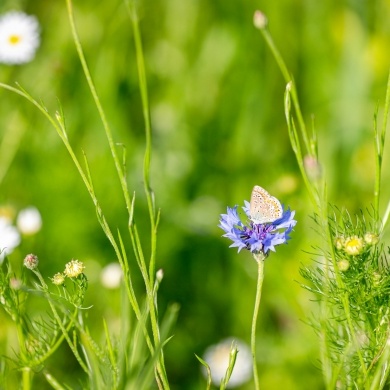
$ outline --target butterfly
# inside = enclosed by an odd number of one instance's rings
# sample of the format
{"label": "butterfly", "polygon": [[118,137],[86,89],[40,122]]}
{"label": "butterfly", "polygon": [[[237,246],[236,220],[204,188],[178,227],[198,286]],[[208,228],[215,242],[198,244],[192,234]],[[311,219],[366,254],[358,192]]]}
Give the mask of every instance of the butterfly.
{"label": "butterfly", "polygon": [[250,213],[250,219],[256,224],[262,224],[272,222],[282,217],[283,212],[283,208],[279,200],[269,194],[266,190],[261,187],[256,185],[253,189],[251,195],[249,211]]}

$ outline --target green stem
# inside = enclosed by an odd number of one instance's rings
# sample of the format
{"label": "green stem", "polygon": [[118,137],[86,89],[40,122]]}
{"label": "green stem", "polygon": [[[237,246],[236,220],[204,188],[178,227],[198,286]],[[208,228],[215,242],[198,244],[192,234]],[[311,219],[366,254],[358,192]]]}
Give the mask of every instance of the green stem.
{"label": "green stem", "polygon": [[56,390],[65,390],[65,389],[56,379],[51,373],[44,369],[43,374],[48,383]]}
{"label": "green stem", "polygon": [[289,72],[285,63],[276,46],[268,30],[265,25],[264,27],[260,29],[260,30],[277,63],[286,83],[291,83],[291,92],[292,100],[295,110],[300,128],[302,137],[308,154],[312,155],[316,155],[315,151],[311,145],[307,132],[306,126],[303,117],[300,107],[296,89],[295,84]]}
{"label": "green stem", "polygon": [[[23,321],[22,317],[18,316],[16,323],[17,336],[21,355],[23,363],[27,363],[27,357],[25,335],[25,331],[23,328],[22,320]],[[28,367],[23,367],[22,370],[22,390],[30,390],[31,386],[31,368],[30,362]]]}
{"label": "green stem", "polygon": [[150,168],[152,148],[152,130],[150,116],[150,110],[148,94],[147,81],[144,56],[141,36],[138,17],[135,4],[128,6],[132,22],[138,72],[139,84],[141,96],[144,120],[146,141],[143,172],[144,178],[144,187],[148,205],[151,228],[151,255],[149,267],[149,277],[152,286],[154,284],[155,270],[156,244],[156,214],[153,193],[150,183]]}
{"label": "green stem", "polygon": [[[155,306],[155,302],[156,298],[153,292],[153,287],[155,278],[157,238],[157,222],[154,198],[150,183],[150,168],[152,148],[152,130],[150,116],[150,111],[145,64],[139,21],[135,3],[130,6],[128,2],[128,8],[132,22],[138,72],[139,84],[141,96],[144,120],[146,141],[143,172],[144,176],[144,188],[147,200],[151,227],[151,250],[148,273],[149,275],[149,284],[145,279],[147,290],[147,296],[151,323],[155,346],[155,348],[159,348],[161,341],[157,314]],[[164,388],[169,390],[169,383],[166,375],[163,351],[161,350],[157,365],[158,371]]]}
{"label": "green stem", "polygon": [[[292,84],[293,83],[289,82],[286,87],[284,100],[285,114],[291,146],[296,157],[297,162],[303,179],[309,194],[311,201],[316,208],[320,210],[320,201],[318,192],[315,186],[313,185],[308,176],[305,169],[303,156],[299,138],[296,127],[293,120],[291,110],[291,102]],[[316,160],[318,158],[312,157]]]}
{"label": "green stem", "polygon": [[[385,138],[387,127],[387,123],[390,106],[390,74],[389,72],[386,94],[382,128],[380,134],[378,131],[376,114],[374,120],[374,136],[376,156],[375,184],[374,193],[374,219],[376,223],[376,228],[380,229],[379,212],[380,193],[381,185],[381,179],[383,156],[384,146],[385,142]],[[382,227],[383,230],[383,224]]]}
{"label": "green stem", "polygon": [[22,370],[22,381],[23,385],[22,389],[25,390],[30,390],[31,388],[31,368],[29,367],[24,367]]}
{"label": "green stem", "polygon": [[103,125],[112,155],[121,185],[128,212],[130,213],[131,207],[131,202],[128,189],[125,172],[123,170],[113,139],[112,133],[99,98],[88,67],[77,32],[73,14],[72,0],[66,0],[69,20],[74,41],[76,48],[84,73],[87,82],[92,96],[96,106]]}
{"label": "green stem", "polygon": [[255,386],[255,390],[259,390],[259,379],[257,366],[256,351],[256,327],[261,298],[263,279],[264,281],[264,259],[258,258],[257,259],[255,254],[255,258],[258,264],[258,273],[256,295],[252,322],[251,337],[251,347],[253,362],[253,370]]}

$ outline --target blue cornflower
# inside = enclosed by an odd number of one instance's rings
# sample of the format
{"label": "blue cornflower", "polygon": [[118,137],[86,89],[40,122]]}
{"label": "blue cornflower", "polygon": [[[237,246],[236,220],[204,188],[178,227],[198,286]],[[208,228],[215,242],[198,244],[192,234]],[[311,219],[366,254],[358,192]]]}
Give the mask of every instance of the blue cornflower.
{"label": "blue cornflower", "polygon": [[223,236],[229,238],[233,243],[229,247],[237,247],[239,253],[242,249],[246,249],[255,254],[261,253],[267,256],[270,250],[275,252],[275,246],[286,243],[290,238],[289,234],[297,222],[294,218],[295,212],[283,207],[283,212],[281,217],[273,222],[255,224],[250,218],[250,206],[249,202],[245,201],[245,206],[242,207],[248,219],[244,224],[238,214],[237,205],[232,208],[227,207],[227,214],[221,214],[220,223],[218,226],[226,232]]}

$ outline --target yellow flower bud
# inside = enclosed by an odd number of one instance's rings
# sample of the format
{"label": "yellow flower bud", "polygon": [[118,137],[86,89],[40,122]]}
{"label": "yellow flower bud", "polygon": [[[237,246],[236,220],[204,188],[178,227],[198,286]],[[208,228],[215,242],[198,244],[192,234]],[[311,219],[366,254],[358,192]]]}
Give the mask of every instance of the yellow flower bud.
{"label": "yellow flower bud", "polygon": [[345,242],[345,238],[343,236],[340,236],[336,237],[336,238],[334,243],[337,250],[339,250],[343,249],[344,244]]}
{"label": "yellow flower bud", "polygon": [[61,273],[56,273],[51,279],[53,284],[58,285],[63,285],[65,280],[65,275]]}
{"label": "yellow flower bud", "polygon": [[369,232],[367,232],[364,236],[364,241],[369,245],[374,245],[378,243],[379,241],[379,236],[377,234]]}
{"label": "yellow flower bud", "polygon": [[342,272],[344,272],[348,270],[350,265],[349,261],[345,259],[343,260],[342,260],[337,263],[338,269]]}

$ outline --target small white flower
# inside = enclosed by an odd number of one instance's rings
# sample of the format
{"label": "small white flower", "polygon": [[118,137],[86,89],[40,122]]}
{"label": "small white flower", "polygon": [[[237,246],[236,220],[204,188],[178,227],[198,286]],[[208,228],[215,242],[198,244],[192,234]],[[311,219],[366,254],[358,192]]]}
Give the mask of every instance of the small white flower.
{"label": "small white flower", "polygon": [[51,279],[53,283],[54,284],[60,286],[60,285],[64,285],[65,281],[65,275],[61,273],[56,273]]}
{"label": "small white flower", "polygon": [[211,370],[211,377],[212,381],[216,386],[220,385],[221,381],[224,377],[229,364],[230,350],[233,340],[237,346],[238,352],[234,368],[227,387],[230,388],[237,387],[248,381],[252,376],[252,357],[250,349],[244,342],[233,338],[228,338],[215,345],[210,346],[205,352],[203,358],[209,366]]}
{"label": "small white flower", "polygon": [[82,274],[85,268],[84,264],[78,260],[72,260],[65,265],[64,275],[70,278],[75,278]]}
{"label": "small white flower", "polygon": [[17,247],[20,243],[21,239],[20,235],[18,231],[10,222],[7,218],[1,217],[0,218],[0,261],[2,261],[5,255],[12,253],[13,249]]}
{"label": "small white flower", "polygon": [[0,62],[8,64],[20,64],[28,62],[32,60],[40,43],[39,32],[39,24],[36,17],[24,13],[22,12],[12,11],[0,16]]}
{"label": "small white flower", "polygon": [[22,210],[18,214],[16,223],[18,228],[22,234],[28,235],[32,235],[36,233],[40,230],[42,225],[42,221],[40,213],[37,208],[33,207],[29,207]]}
{"label": "small white flower", "polygon": [[118,288],[120,285],[121,281],[123,277],[123,272],[121,267],[119,263],[114,262],[109,264],[102,269],[100,277],[102,285],[107,288],[112,289]]}

